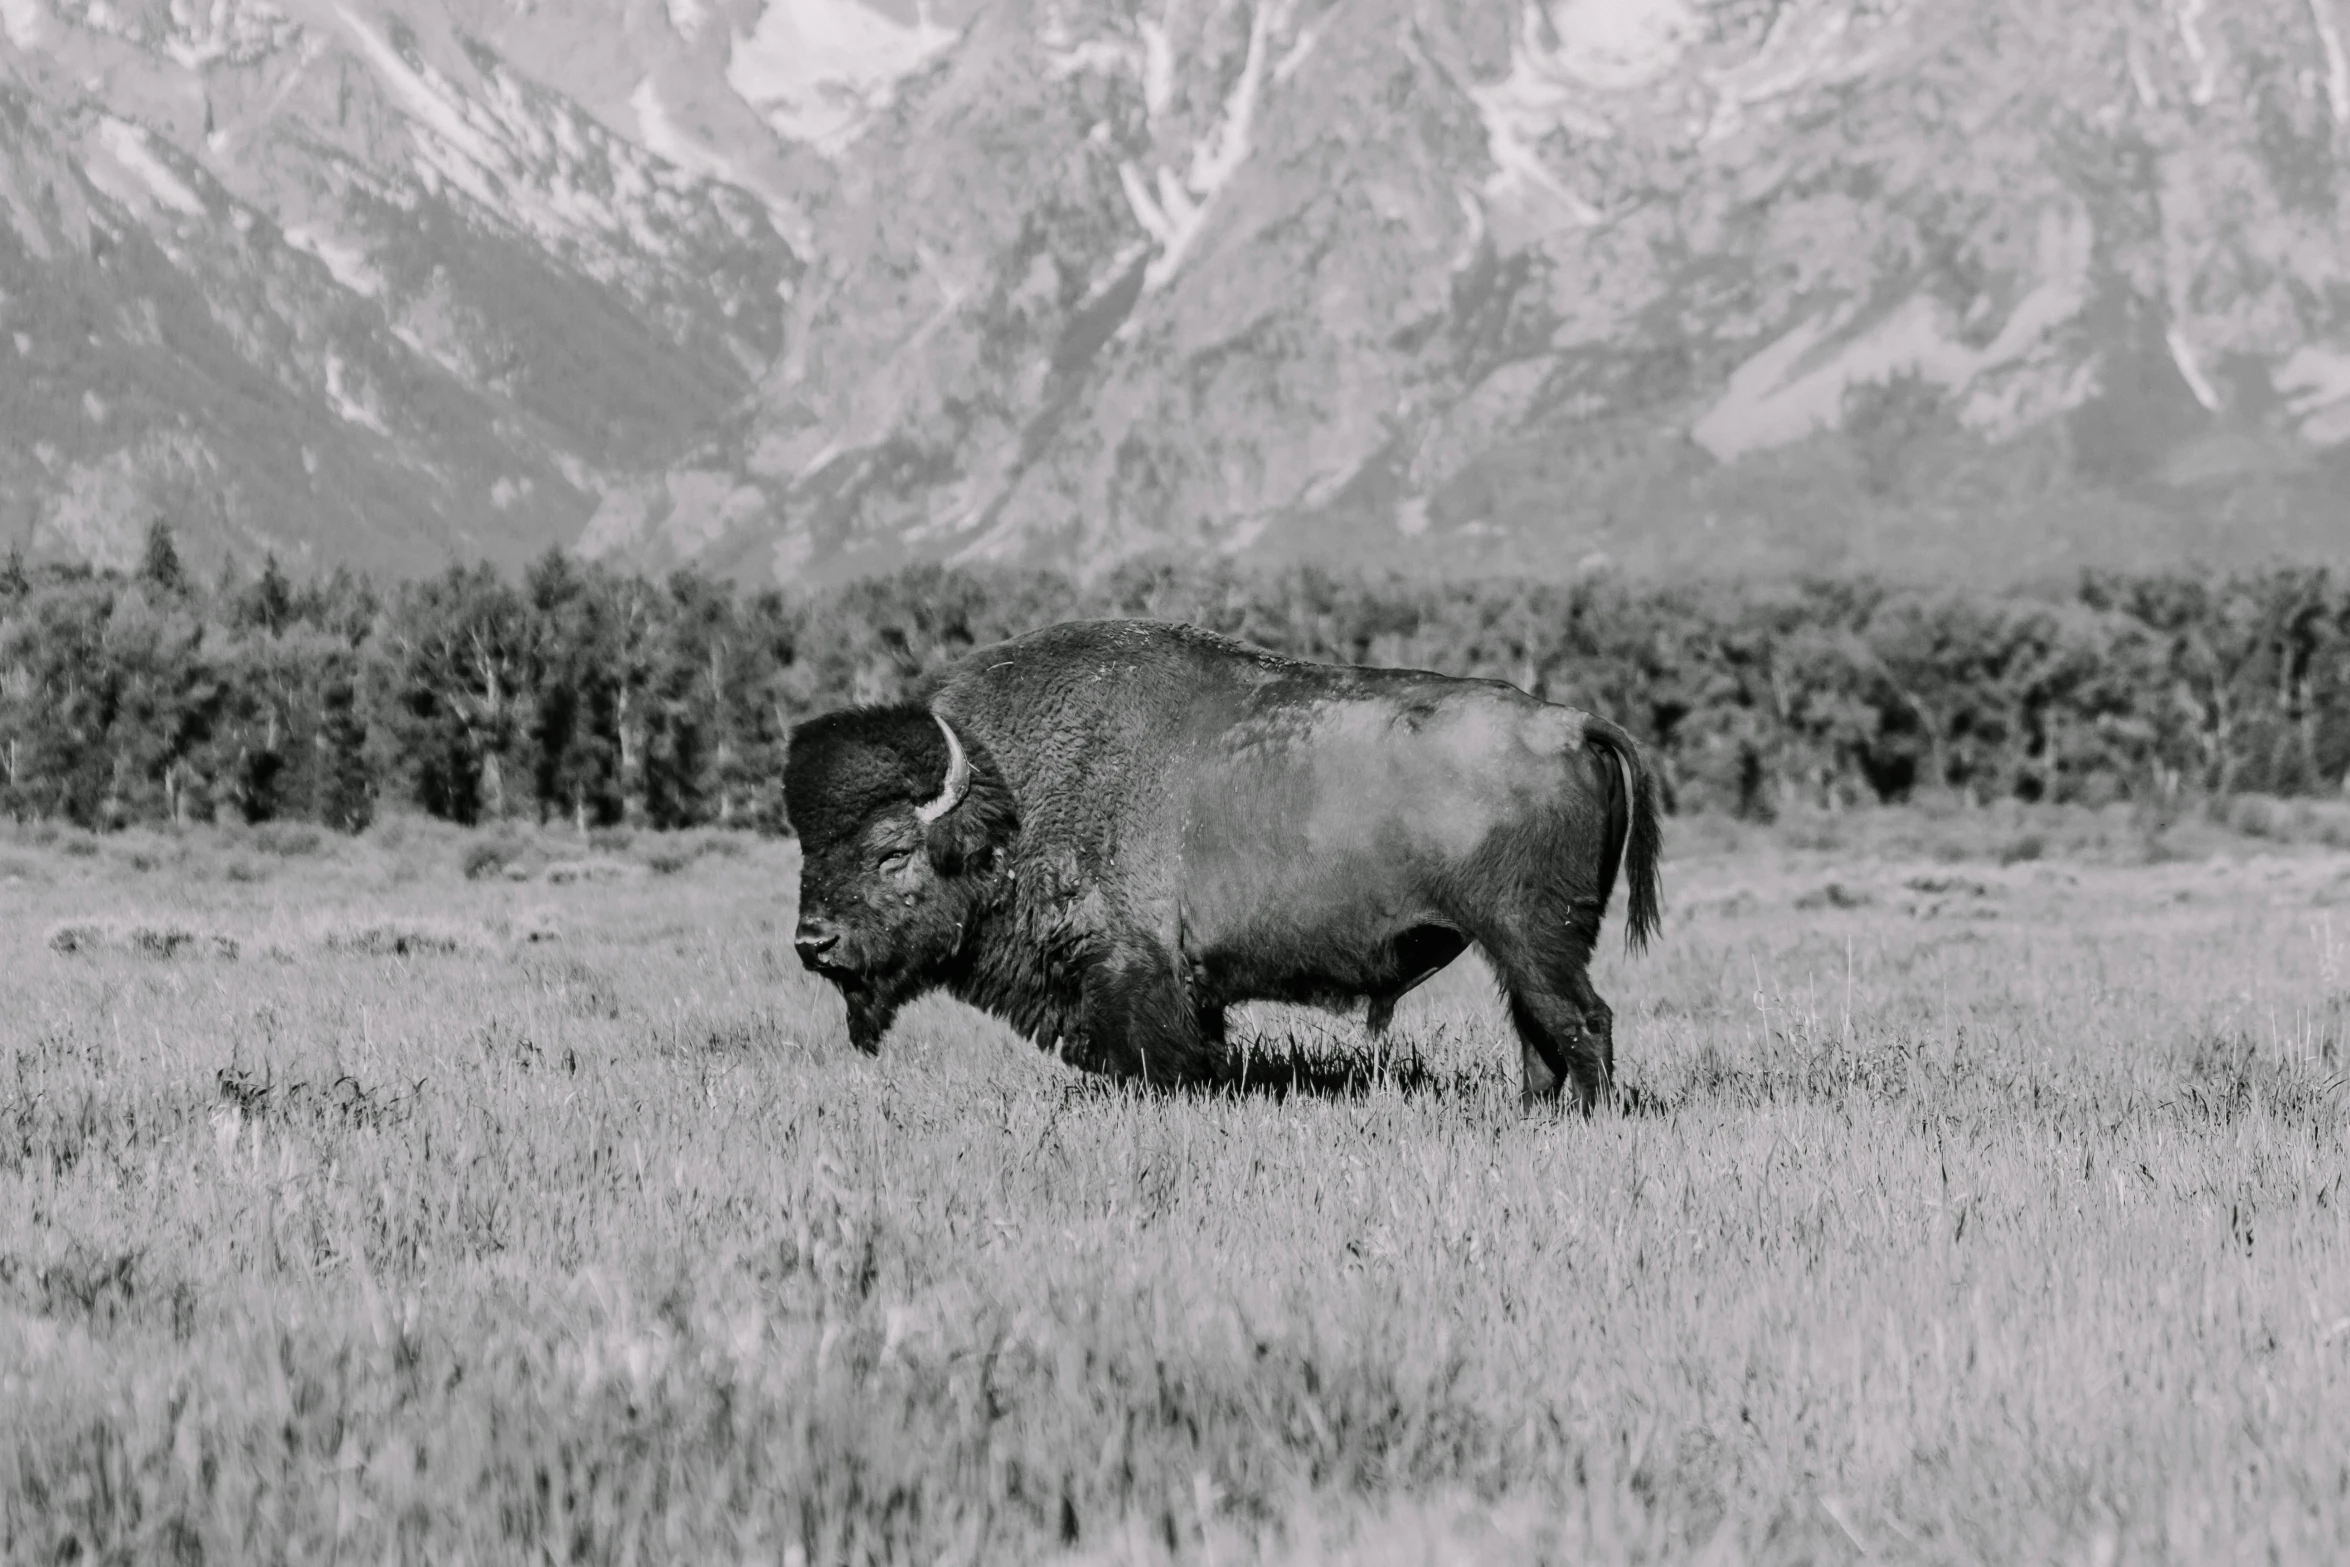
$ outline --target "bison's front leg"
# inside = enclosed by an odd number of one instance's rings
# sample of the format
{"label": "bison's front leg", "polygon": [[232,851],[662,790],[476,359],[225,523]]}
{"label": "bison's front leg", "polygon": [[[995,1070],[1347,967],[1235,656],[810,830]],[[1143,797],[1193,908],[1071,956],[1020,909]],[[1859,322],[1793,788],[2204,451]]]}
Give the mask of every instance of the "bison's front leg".
{"label": "bison's front leg", "polygon": [[1112,1075],[1164,1086],[1214,1077],[1222,1060],[1223,1020],[1221,1009],[1199,1007],[1170,964],[1157,961],[1155,954],[1126,951],[1097,960],[1086,973],[1083,1001],[1083,1024],[1088,1066]]}

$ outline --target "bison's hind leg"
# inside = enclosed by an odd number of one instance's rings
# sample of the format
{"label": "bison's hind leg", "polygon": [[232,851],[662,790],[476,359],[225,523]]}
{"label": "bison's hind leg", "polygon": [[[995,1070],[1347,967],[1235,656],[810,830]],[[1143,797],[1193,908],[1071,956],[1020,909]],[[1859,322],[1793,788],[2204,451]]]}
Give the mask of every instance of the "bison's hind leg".
{"label": "bison's hind leg", "polygon": [[1578,1107],[1587,1115],[1613,1092],[1612,1018],[1609,1010],[1585,982],[1578,987],[1581,999],[1543,985],[1509,986],[1511,1016],[1521,1041],[1524,1102],[1528,1109],[1558,1101],[1563,1081],[1572,1081]]}
{"label": "bison's hind leg", "polygon": [[1485,945],[1508,997],[1512,1020],[1521,1042],[1524,1102],[1528,1109],[1557,1101],[1563,1085],[1571,1080],[1579,1108],[1588,1114],[1613,1092],[1612,1012],[1587,979],[1588,947],[1569,933],[1541,944],[1514,934]]}

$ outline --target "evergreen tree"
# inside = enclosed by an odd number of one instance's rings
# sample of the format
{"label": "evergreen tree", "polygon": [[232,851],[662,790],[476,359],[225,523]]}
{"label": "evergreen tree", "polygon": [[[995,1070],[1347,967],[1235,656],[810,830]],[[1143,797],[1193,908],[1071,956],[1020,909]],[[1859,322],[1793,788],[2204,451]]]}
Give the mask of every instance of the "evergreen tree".
{"label": "evergreen tree", "polygon": [[188,585],[185,572],[170,525],[158,515],[150,524],[140,565],[136,574],[139,580],[162,592],[175,595],[185,592]]}
{"label": "evergreen tree", "polygon": [[261,575],[236,598],[234,620],[240,626],[260,628],[273,637],[282,635],[295,616],[294,591],[272,551],[266,555]]}
{"label": "evergreen tree", "polygon": [[21,542],[11,540],[5,560],[0,560],[0,614],[15,608],[31,595],[32,585],[25,564]]}
{"label": "evergreen tree", "polygon": [[581,828],[618,822],[624,812],[619,782],[619,674],[610,580],[604,572],[579,570],[560,550],[551,549],[526,574],[525,595],[532,621],[532,715],[529,726],[534,752],[533,787],[539,815],[567,817]]}
{"label": "evergreen tree", "polygon": [[646,809],[655,826],[681,826],[733,819],[740,752],[736,739],[740,670],[734,651],[740,640],[732,592],[696,573],[682,569],[671,576],[663,617],[665,634],[655,662],[646,779]]}
{"label": "evergreen tree", "polygon": [[526,700],[530,619],[525,601],[486,564],[472,569],[452,566],[444,576],[407,587],[391,618],[386,651],[390,689],[385,716],[408,765],[418,802],[434,814],[465,823],[503,816],[511,806],[505,778],[515,756]]}
{"label": "evergreen tree", "polygon": [[335,830],[355,834],[365,829],[373,817],[376,787],[367,752],[367,727],[353,671],[343,668],[330,672],[325,682],[317,744],[321,753],[320,786],[316,808],[319,822]]}

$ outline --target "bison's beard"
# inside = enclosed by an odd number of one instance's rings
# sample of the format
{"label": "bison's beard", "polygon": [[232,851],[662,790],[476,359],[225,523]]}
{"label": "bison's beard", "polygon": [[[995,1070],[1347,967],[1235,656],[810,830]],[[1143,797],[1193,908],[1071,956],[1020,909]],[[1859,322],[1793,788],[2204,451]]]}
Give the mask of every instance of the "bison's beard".
{"label": "bison's beard", "polygon": [[965,899],[942,899],[888,924],[855,924],[837,952],[811,966],[839,990],[846,1005],[849,1039],[856,1049],[878,1055],[883,1039],[901,1008],[930,989],[950,988],[967,963],[967,948],[972,935]]}
{"label": "bison's beard", "polygon": [[900,1003],[878,995],[861,985],[852,987],[845,984],[842,988],[847,1007],[847,1028],[850,1041],[857,1050],[868,1055],[878,1055],[881,1041],[893,1020]]}
{"label": "bison's beard", "polygon": [[916,961],[869,969],[825,969],[826,976],[839,989],[846,1006],[848,1035],[853,1046],[864,1054],[878,1055],[883,1040],[900,1009],[917,997],[946,983],[937,963]]}

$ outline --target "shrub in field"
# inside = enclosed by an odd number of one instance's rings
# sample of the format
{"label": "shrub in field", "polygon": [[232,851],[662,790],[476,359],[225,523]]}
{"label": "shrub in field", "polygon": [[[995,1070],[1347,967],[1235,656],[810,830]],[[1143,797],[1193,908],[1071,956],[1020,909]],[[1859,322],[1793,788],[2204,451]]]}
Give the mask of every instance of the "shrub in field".
{"label": "shrub in field", "polygon": [[646,866],[657,875],[675,875],[688,869],[702,857],[699,845],[666,845],[645,855]]}
{"label": "shrub in field", "polygon": [[241,953],[240,943],[228,936],[167,923],[66,922],[52,927],[46,940],[49,949],[62,955],[93,955],[110,952],[163,960],[203,957],[234,961]]}
{"label": "shrub in field", "polygon": [[124,933],[124,943],[127,949],[143,956],[166,959],[186,955],[201,955],[234,960],[239,954],[239,944],[232,938],[214,933],[201,933],[177,926],[132,925]]}
{"label": "shrub in field", "polygon": [[507,933],[516,944],[524,946],[536,946],[562,941],[562,931],[554,921],[542,914],[531,914],[514,921],[507,929]]}
{"label": "shrub in field", "polygon": [[609,860],[575,860],[550,863],[542,873],[542,879],[551,884],[564,885],[575,883],[606,883],[624,878],[632,868],[620,862]]}
{"label": "shrub in field", "polygon": [[319,854],[326,846],[326,838],[318,828],[302,823],[264,823],[254,831],[253,840],[256,847],[263,852],[283,858],[309,857]]}
{"label": "shrub in field", "polygon": [[1877,901],[1875,895],[1866,888],[1853,886],[1843,881],[1830,881],[1819,887],[1799,895],[1794,901],[1794,907],[1800,910],[1825,909],[1851,909],[1869,906]]}
{"label": "shrub in field", "polygon": [[321,943],[330,951],[369,956],[461,955],[482,951],[488,943],[478,929],[451,923],[404,920],[384,920],[329,927]]}
{"label": "shrub in field", "polygon": [[102,926],[85,923],[67,923],[52,927],[47,938],[47,945],[52,951],[65,955],[92,953],[104,950],[108,943],[108,934]]}
{"label": "shrub in field", "polygon": [[484,840],[467,847],[461,862],[464,875],[469,880],[494,879],[504,873],[521,852],[521,845],[509,840]]}
{"label": "shrub in field", "polygon": [[740,859],[748,852],[749,845],[745,834],[720,830],[706,830],[664,836],[662,842],[644,852],[643,863],[656,874],[666,876],[681,873],[703,858]]}

